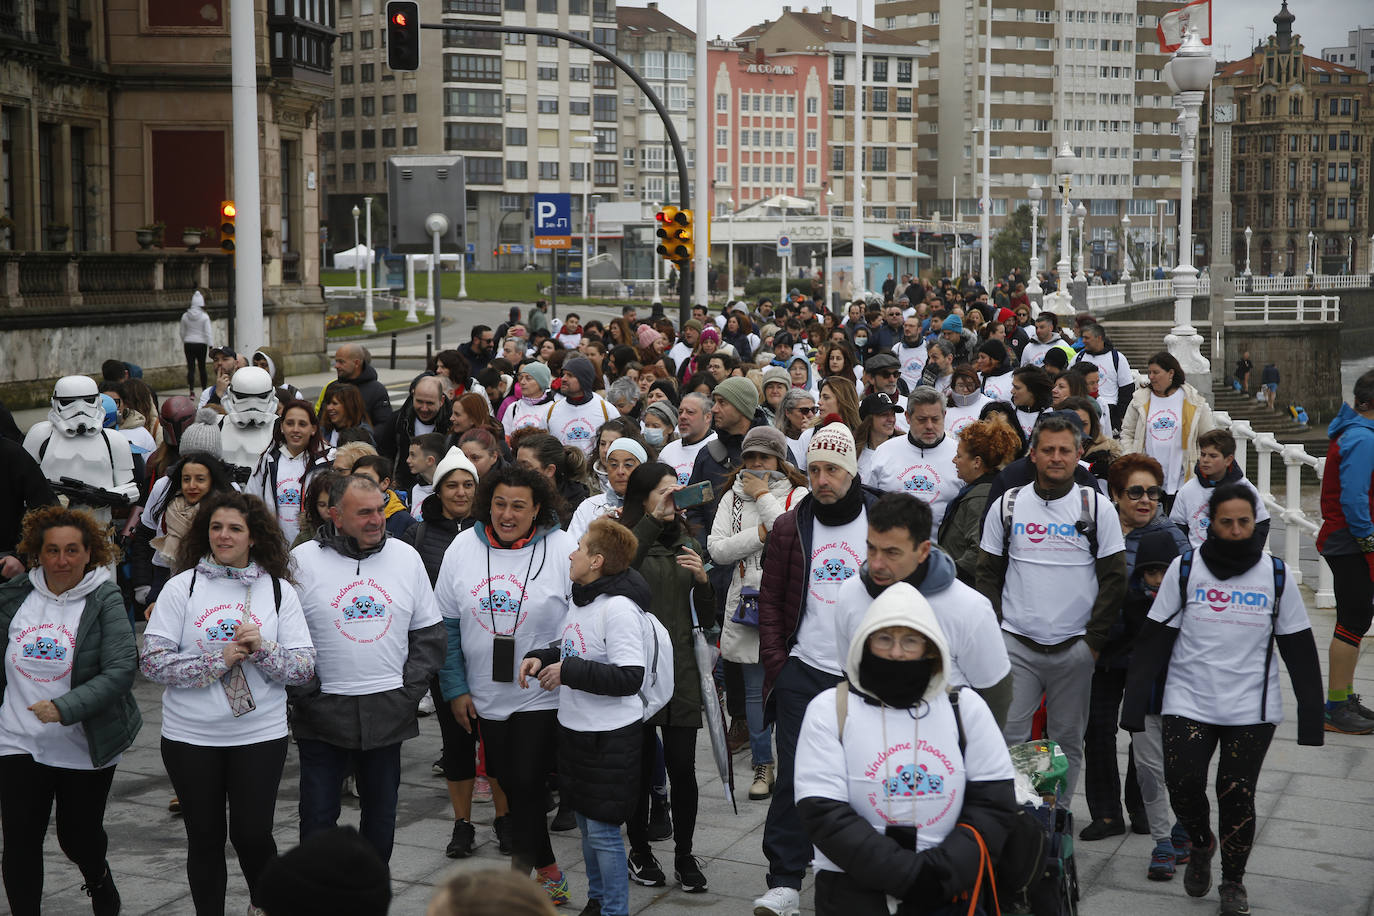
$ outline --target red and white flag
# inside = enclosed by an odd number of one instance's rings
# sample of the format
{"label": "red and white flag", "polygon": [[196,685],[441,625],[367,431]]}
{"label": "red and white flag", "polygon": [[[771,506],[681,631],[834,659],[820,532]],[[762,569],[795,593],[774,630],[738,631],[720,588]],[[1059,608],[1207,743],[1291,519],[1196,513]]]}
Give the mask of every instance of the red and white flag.
{"label": "red and white flag", "polygon": [[1211,31],[1212,5],[1211,0],[1194,0],[1181,8],[1169,11],[1161,17],[1157,30],[1157,34],[1160,47],[1163,52],[1173,52],[1180,47],[1190,28],[1196,28],[1202,43],[1208,45],[1212,44]]}

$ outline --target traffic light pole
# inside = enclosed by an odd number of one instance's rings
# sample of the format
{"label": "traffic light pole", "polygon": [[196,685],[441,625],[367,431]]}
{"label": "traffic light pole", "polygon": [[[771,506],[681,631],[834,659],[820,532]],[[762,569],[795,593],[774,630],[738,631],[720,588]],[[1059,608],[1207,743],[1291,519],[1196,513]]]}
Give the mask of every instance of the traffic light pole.
{"label": "traffic light pole", "polygon": [[[464,22],[460,24],[421,23],[420,28],[466,32],[480,32],[530,34],[556,38],[587,49],[603,57],[614,65],[635,83],[650,101],[663,123],[677,162],[680,186],[680,209],[690,210],[690,181],[685,153],[680,138],[664,104],[647,82],[627,63],[613,52],[600,45],[571,33],[553,29],[511,25]],[[679,328],[691,318],[691,295],[690,264],[680,269],[679,286]],[[705,100],[697,99],[699,117],[704,108]],[[704,63],[698,60],[698,67]]]}

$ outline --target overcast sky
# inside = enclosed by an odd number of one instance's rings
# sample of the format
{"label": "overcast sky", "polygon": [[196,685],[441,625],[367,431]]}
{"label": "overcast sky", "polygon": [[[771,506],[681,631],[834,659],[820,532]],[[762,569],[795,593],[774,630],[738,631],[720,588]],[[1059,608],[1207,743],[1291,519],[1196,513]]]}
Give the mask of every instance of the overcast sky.
{"label": "overcast sky", "polygon": [[[1289,7],[1295,16],[1294,31],[1303,38],[1306,53],[1319,57],[1323,47],[1345,46],[1348,31],[1363,25],[1374,25],[1374,9],[1368,0],[1290,0]],[[1242,57],[1251,40],[1251,26],[1257,43],[1275,30],[1272,18],[1279,10],[1279,0],[1213,0],[1214,52],[1219,59],[1233,60]],[[708,8],[707,38],[730,38],[766,18],[772,19],[781,14],[784,0],[748,0],[736,3],[723,3],[718,0],[703,0]],[[660,10],[695,31],[697,0],[659,0]],[[815,13],[823,5],[819,0],[790,0],[789,5],[797,12],[805,6]],[[854,0],[840,0],[831,4],[837,14],[853,17]],[[873,25],[873,0],[865,0],[866,22]],[[624,2],[618,1],[619,6],[645,6],[643,0]]]}

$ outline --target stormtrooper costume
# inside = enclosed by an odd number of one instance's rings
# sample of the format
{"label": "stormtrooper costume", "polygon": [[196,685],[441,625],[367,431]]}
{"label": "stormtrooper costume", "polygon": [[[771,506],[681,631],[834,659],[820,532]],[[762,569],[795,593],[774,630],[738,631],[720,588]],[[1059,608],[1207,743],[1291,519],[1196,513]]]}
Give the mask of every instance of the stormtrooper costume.
{"label": "stormtrooper costume", "polygon": [[[129,441],[116,429],[104,429],[105,413],[95,381],[85,376],[69,376],[59,379],[54,388],[48,419],[35,424],[26,435],[23,445],[39,464],[46,478],[55,483],[64,477],[75,479],[94,487],[127,497],[132,502],[138,501],[139,493],[134,477],[134,464]],[[111,510],[107,507],[85,506],[99,521],[110,522]],[[78,499],[72,498],[70,505],[83,505]]]}
{"label": "stormtrooper costume", "polygon": [[277,416],[277,399],[271,377],[264,369],[254,366],[237,369],[221,402],[227,413],[220,425],[223,461],[229,466],[233,479],[240,485],[246,482],[262,454],[270,447]]}

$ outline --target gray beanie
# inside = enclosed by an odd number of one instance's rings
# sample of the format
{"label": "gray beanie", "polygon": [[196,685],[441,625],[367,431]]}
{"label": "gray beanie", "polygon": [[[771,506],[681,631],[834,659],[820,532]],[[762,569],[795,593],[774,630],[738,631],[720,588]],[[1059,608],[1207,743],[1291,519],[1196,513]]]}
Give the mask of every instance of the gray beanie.
{"label": "gray beanie", "polygon": [[217,458],[222,458],[221,435],[219,425],[222,416],[210,408],[200,408],[196,413],[194,422],[184,430],[180,438],[179,453],[183,455],[194,453],[207,453]]}
{"label": "gray beanie", "polygon": [[720,397],[732,406],[745,418],[752,419],[759,403],[759,393],[753,382],[745,378],[731,377],[723,380],[713,389],[712,394]]}
{"label": "gray beanie", "polygon": [[665,398],[655,402],[646,408],[646,413],[656,413],[667,422],[669,426],[675,428],[678,422],[678,411],[671,402]]}

